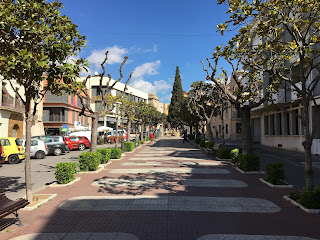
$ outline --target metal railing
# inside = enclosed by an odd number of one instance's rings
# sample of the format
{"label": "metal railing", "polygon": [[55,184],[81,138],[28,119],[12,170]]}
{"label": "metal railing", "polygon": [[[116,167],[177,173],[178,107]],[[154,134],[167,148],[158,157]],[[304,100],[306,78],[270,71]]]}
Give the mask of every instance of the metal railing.
{"label": "metal railing", "polygon": [[68,120],[66,116],[64,115],[44,115],[43,118],[43,122],[67,122]]}

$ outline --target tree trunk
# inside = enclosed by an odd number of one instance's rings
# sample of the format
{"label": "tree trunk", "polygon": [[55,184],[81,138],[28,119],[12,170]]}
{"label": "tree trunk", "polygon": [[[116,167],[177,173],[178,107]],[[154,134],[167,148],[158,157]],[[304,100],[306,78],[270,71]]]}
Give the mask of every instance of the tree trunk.
{"label": "tree trunk", "polygon": [[224,126],[224,109],[222,106],[221,117],[222,132],[221,146],[224,147],[225,143],[225,136],[224,131],[225,133],[224,129],[225,131]]}
{"label": "tree trunk", "polygon": [[313,186],[313,177],[312,160],[312,156],[311,151],[312,141],[310,133],[310,129],[309,108],[309,102],[306,98],[302,98],[303,104],[303,111],[302,116],[304,121],[302,121],[304,134],[305,139],[302,144],[303,144],[305,153],[305,168],[306,188],[308,190],[312,190]]}
{"label": "tree trunk", "polygon": [[94,114],[96,115],[92,118],[91,129],[91,140],[90,151],[92,152],[96,152],[97,147],[98,133],[97,135],[98,123],[99,118],[98,114]]}
{"label": "tree trunk", "polygon": [[213,135],[212,134],[210,121],[208,120],[206,123],[206,130],[208,138],[208,139],[211,143],[213,140]]}
{"label": "tree trunk", "polygon": [[131,125],[131,121],[128,117],[127,128],[127,142],[130,142],[130,137]]}
{"label": "tree trunk", "polygon": [[117,149],[118,144],[118,118],[117,116],[116,130],[116,137],[115,135],[116,139],[115,144],[116,142],[115,146]]}
{"label": "tree trunk", "polygon": [[33,117],[31,106],[31,98],[26,94],[25,112],[26,116],[25,115],[26,131],[25,154],[25,172],[26,192],[26,197],[29,202],[33,202],[32,182],[31,175],[31,163],[30,159],[31,139],[31,138],[32,117]]}
{"label": "tree trunk", "polygon": [[142,124],[141,127],[141,140],[144,141],[143,133],[144,131],[144,124]]}
{"label": "tree trunk", "polygon": [[250,114],[251,109],[245,106],[241,108],[241,128],[242,146],[242,151],[244,155],[253,153],[252,143],[251,128],[251,123],[250,125],[251,118],[250,120],[251,112]]}

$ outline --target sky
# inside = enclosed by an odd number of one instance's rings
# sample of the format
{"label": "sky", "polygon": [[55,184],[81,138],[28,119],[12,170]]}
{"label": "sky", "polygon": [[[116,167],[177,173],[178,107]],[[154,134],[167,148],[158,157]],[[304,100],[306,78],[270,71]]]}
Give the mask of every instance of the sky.
{"label": "sky", "polygon": [[[214,48],[226,42],[233,35],[232,31],[222,36],[217,31],[217,25],[227,20],[227,7],[223,5],[217,5],[217,0],[90,0],[60,0],[63,4],[64,8],[61,12],[69,17],[78,27],[80,34],[85,35],[87,40],[86,47],[80,52],[79,56],[87,59],[90,64],[90,74],[102,72],[100,65],[104,58],[104,53],[108,50],[110,55],[106,65],[106,72],[111,74],[112,78],[117,79],[119,75],[119,67],[125,55],[129,58],[123,69],[124,81],[128,78],[130,73],[134,73],[128,85],[149,93],[157,93],[161,102],[170,103],[171,93],[175,75],[176,66],[179,66],[183,90],[188,91],[192,82],[199,80],[205,80],[206,75],[202,69],[201,60],[206,61],[206,58],[210,58]],[[87,72],[81,75],[86,76]]]}

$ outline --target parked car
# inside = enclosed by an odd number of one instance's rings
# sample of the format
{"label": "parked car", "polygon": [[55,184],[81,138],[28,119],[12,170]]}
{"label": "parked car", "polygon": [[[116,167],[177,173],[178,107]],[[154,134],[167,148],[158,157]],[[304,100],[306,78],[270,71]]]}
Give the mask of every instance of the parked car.
{"label": "parked car", "polygon": [[5,159],[3,149],[0,141],[0,162],[2,163],[4,160]]}
{"label": "parked car", "polygon": [[47,145],[48,149],[48,154],[56,155],[57,156],[63,154],[61,153],[65,153],[69,152],[69,148],[68,150],[66,139],[62,136],[35,136],[31,138],[34,139],[39,139],[43,141]]}
{"label": "parked car", "polygon": [[65,137],[68,143],[69,141],[71,144],[70,150],[78,149],[82,151],[91,146],[90,142],[88,138],[84,136],[67,136],[69,137]]}
{"label": "parked car", "polygon": [[[30,156],[30,157],[34,157],[38,159],[42,159],[46,156],[44,155],[48,155],[48,148],[42,140],[38,139],[31,139]],[[25,139],[24,139],[22,141],[21,139],[21,144],[25,149]]]}
{"label": "parked car", "polygon": [[20,162],[25,158],[25,154],[23,146],[22,146],[19,138],[13,137],[2,137],[1,136],[0,141],[2,148],[3,154],[2,152],[3,157],[3,161],[8,162],[12,164],[15,164]]}

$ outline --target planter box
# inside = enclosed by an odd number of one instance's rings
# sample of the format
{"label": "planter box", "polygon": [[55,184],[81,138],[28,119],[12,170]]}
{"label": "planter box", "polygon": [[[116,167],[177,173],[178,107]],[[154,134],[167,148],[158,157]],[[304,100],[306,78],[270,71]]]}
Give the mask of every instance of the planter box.
{"label": "planter box", "polygon": [[288,198],[290,197],[286,195],[284,196],[283,197],[283,198],[294,205],[298,207],[304,211],[308,213],[318,214],[320,213],[320,209],[309,209],[305,207],[299,203],[294,200],[290,198]]}
{"label": "planter box", "polygon": [[260,170],[261,171],[244,171],[237,167],[236,166],[236,170],[237,170],[243,174],[265,174],[265,172]]}
{"label": "planter box", "polygon": [[73,184],[81,179],[79,176],[78,178],[77,178],[74,180],[66,184],[59,184],[56,182],[52,184],[48,185],[48,187],[65,187]]}
{"label": "planter box", "polygon": [[218,157],[216,157],[217,160],[222,161],[232,161],[232,159],[222,159]]}
{"label": "planter box", "polygon": [[34,194],[33,198],[39,200],[34,200],[32,203],[21,209],[22,210],[32,211],[33,210],[39,207],[45,203],[49,201],[57,196],[57,194]]}
{"label": "planter box", "polygon": [[259,178],[260,181],[265,184],[273,188],[293,188],[293,185],[288,185],[290,184],[284,185],[275,185],[269,182],[262,178]]}
{"label": "planter box", "polygon": [[113,162],[110,160],[109,159],[108,163],[104,164],[100,164],[99,167],[100,168],[105,168],[106,166],[111,164]]}
{"label": "planter box", "polygon": [[94,171],[80,171],[76,173],[81,174],[87,174],[90,173],[88,174],[94,173],[98,173],[104,169],[103,167],[99,167],[98,170]]}

